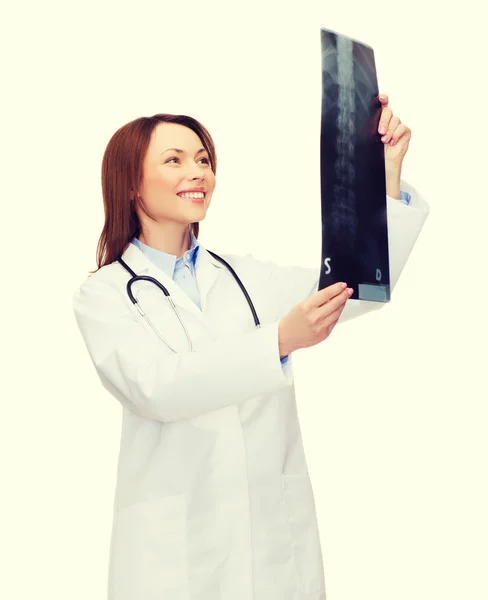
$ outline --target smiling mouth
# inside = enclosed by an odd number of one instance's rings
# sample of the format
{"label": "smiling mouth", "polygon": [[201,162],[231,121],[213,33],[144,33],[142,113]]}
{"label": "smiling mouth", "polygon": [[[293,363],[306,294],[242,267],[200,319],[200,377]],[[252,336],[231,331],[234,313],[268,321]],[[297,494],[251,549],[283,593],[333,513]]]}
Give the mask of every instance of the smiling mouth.
{"label": "smiling mouth", "polygon": [[182,193],[176,194],[180,197],[188,199],[193,199],[197,200],[199,199],[203,200],[205,198],[206,194],[205,192],[190,192],[186,193]]}

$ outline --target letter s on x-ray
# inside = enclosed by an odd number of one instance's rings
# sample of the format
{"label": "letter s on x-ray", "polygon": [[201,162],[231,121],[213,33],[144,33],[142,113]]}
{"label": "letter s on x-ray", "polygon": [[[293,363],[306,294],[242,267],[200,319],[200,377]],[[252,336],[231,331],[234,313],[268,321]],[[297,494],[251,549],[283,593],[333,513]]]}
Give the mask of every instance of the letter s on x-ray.
{"label": "letter s on x-ray", "polygon": [[327,270],[325,272],[326,276],[327,275],[331,273],[331,269],[330,264],[331,259],[332,258],[328,257],[324,260],[324,264]]}

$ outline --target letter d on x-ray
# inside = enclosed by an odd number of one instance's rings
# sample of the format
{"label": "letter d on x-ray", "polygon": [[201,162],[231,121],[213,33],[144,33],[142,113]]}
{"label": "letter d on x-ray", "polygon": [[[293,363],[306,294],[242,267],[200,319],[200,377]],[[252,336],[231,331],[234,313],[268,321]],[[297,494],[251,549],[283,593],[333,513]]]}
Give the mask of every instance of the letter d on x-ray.
{"label": "letter d on x-ray", "polygon": [[381,270],[377,268],[376,271],[376,279],[378,282],[381,281],[381,277],[382,275]]}
{"label": "letter d on x-ray", "polygon": [[328,257],[324,260],[324,264],[327,270],[325,272],[326,275],[330,274],[331,270],[330,263],[330,257]]}

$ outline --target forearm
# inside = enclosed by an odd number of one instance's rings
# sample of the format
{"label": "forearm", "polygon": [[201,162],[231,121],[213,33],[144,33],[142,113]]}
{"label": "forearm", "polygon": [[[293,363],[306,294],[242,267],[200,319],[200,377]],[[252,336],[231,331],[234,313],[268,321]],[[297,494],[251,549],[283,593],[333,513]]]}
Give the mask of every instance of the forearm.
{"label": "forearm", "polygon": [[395,199],[400,200],[400,192],[401,172],[401,168],[395,165],[390,167],[386,166],[386,189],[387,195]]}

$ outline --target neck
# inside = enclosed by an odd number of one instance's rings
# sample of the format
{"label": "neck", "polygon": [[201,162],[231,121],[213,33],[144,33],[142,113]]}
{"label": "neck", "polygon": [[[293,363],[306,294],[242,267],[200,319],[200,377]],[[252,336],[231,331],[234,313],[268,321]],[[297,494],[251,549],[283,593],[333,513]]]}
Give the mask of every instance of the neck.
{"label": "neck", "polygon": [[177,257],[181,258],[190,247],[191,243],[190,229],[188,225],[183,225],[175,222],[169,223],[165,223],[151,222],[150,224],[146,224],[142,227],[142,231],[138,238],[142,243],[155,249]]}

